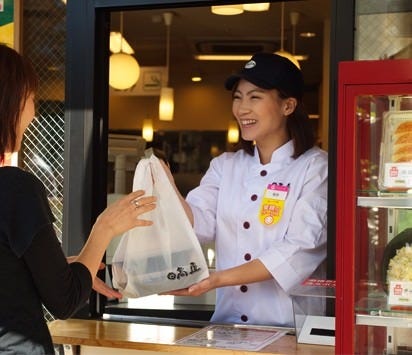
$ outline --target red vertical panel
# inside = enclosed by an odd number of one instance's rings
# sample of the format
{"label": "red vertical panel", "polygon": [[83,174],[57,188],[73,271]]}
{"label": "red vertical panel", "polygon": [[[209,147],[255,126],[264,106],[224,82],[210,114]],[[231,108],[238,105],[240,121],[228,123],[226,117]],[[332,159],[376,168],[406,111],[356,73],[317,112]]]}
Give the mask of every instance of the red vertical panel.
{"label": "red vertical panel", "polygon": [[339,75],[339,100],[338,123],[337,174],[337,211],[336,236],[337,240],[336,267],[336,334],[346,334],[342,337],[336,336],[336,350],[337,354],[353,354],[353,341],[348,341],[354,338],[353,328],[354,300],[353,292],[354,278],[354,257],[353,253],[354,249],[354,242],[353,238],[354,232],[355,178],[355,158],[354,160],[355,148],[355,104],[353,96],[347,90],[351,88],[344,85],[342,75],[344,76],[341,64]]}

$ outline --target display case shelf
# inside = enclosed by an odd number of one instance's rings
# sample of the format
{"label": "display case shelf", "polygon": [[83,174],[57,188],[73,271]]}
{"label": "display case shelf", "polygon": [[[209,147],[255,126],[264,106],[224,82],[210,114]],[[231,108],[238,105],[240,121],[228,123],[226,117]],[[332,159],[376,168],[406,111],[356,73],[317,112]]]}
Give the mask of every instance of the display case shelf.
{"label": "display case shelf", "polygon": [[412,307],[402,307],[388,305],[388,301],[387,294],[383,292],[379,292],[377,293],[371,293],[370,296],[362,299],[355,305],[356,325],[379,326],[386,327],[412,328]]}
{"label": "display case shelf", "polygon": [[364,197],[366,196],[361,196],[357,197],[357,206],[362,207],[366,207],[389,208],[393,208],[412,209],[412,195],[408,194],[403,196],[370,196]]}
{"label": "display case shelf", "polygon": [[390,312],[382,311],[381,313],[376,315],[372,314],[373,315],[361,314],[356,314],[356,325],[378,326],[387,327],[408,328],[412,328],[412,313],[410,317],[406,317],[405,315],[398,316],[395,312]]}

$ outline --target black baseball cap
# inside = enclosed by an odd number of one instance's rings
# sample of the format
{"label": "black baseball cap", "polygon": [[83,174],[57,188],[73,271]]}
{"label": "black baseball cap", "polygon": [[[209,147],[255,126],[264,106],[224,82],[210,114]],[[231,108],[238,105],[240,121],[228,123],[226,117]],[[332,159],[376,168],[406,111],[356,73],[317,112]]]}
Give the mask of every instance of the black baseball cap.
{"label": "black baseball cap", "polygon": [[251,58],[238,73],[232,75],[226,79],[225,84],[226,89],[231,90],[240,79],[244,79],[261,88],[266,89],[277,89],[292,97],[302,100],[304,85],[302,73],[299,68],[288,59],[277,54],[264,52],[260,52],[253,55]]}

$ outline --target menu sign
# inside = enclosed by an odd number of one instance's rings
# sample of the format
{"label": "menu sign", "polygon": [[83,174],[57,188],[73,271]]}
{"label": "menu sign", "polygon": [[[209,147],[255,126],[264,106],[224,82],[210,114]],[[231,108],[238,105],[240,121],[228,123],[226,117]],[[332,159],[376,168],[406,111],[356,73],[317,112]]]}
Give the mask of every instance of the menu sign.
{"label": "menu sign", "polygon": [[199,331],[177,341],[176,344],[190,346],[238,350],[253,351],[257,351],[272,343],[287,333],[289,330],[276,329],[269,327],[260,327],[233,325],[212,325],[202,329]]}

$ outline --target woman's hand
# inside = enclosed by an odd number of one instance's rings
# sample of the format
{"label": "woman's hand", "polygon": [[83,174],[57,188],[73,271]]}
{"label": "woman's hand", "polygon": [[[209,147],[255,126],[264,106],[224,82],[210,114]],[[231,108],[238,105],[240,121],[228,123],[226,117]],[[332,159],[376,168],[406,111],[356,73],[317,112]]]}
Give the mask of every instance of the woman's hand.
{"label": "woman's hand", "polygon": [[120,299],[124,296],[121,293],[114,289],[110,287],[102,280],[98,277],[96,276],[93,281],[93,289],[100,294],[101,294],[108,298],[116,298]]}
{"label": "woman's hand", "polygon": [[216,287],[213,286],[214,282],[214,274],[210,274],[210,276],[209,277],[204,279],[199,282],[194,284],[187,288],[183,289],[176,290],[170,291],[163,293],[161,293],[165,295],[184,296],[199,296],[203,294],[216,288]]}
{"label": "woman's hand", "polygon": [[[115,290],[110,287],[102,280],[98,277],[96,276],[93,281],[93,285],[92,286],[94,290],[100,294],[101,294],[108,298],[119,298],[119,299],[123,297],[121,293]],[[70,256],[66,258],[68,263],[71,263],[76,261],[77,257],[78,256]],[[99,267],[99,270],[103,270],[105,267],[105,265],[102,261]]]}
{"label": "woman's hand", "polygon": [[229,269],[216,271],[210,273],[209,277],[185,289],[175,290],[163,293],[178,296],[199,296],[209,291],[220,287],[242,285],[274,279],[270,273],[259,259],[255,259],[251,261]]}
{"label": "woman's hand", "polygon": [[148,226],[152,224],[152,221],[140,218],[141,215],[152,210],[156,207],[155,200],[157,199],[153,196],[144,196],[144,190],[138,190],[127,195],[110,205],[99,215],[93,228],[110,234],[112,238],[121,234],[137,226]]}

